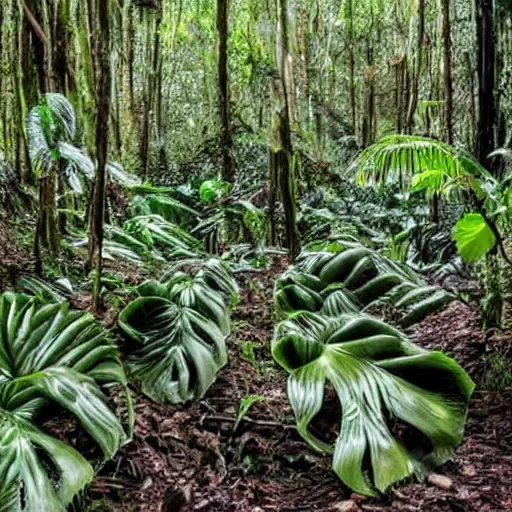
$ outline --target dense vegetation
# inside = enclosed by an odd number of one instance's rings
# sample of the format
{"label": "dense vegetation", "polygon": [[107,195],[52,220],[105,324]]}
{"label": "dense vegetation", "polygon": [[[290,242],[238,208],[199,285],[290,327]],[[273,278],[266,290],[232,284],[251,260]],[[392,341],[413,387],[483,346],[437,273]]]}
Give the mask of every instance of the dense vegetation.
{"label": "dense vegetation", "polygon": [[[512,158],[510,145],[512,6],[506,0],[265,0],[86,0],[1,0],[0,11],[0,512],[79,510],[297,510],[286,490],[271,504],[270,482],[283,483],[296,468],[296,491],[308,493],[304,477],[330,464],[336,477],[306,509],[358,510],[367,505],[396,510],[395,495],[407,510],[442,510],[398,490],[416,479],[424,491],[427,475],[454,458],[462,442],[472,398],[505,401],[512,383],[510,354]],[[509,453],[499,459],[489,441],[478,448],[499,466],[495,472],[503,477],[491,506],[505,510],[512,502],[505,479],[512,476]],[[464,503],[445,510],[481,510],[490,484],[480,480],[470,505],[465,487],[456,497]],[[178,470],[172,484],[159,464],[169,467],[199,450],[193,470]],[[208,485],[231,490],[246,485],[236,498],[193,498],[210,493]],[[251,427],[268,433],[256,442],[259,452],[243,455],[252,441]],[[430,484],[451,493],[453,480],[434,474]],[[452,345],[428,338],[428,332],[451,334]],[[283,438],[293,442],[293,453],[276,453]],[[478,355],[472,352],[473,338],[484,339]],[[210,401],[216,398],[224,402],[221,415]],[[477,319],[464,329],[454,320]],[[491,431],[501,432],[499,418]]]}

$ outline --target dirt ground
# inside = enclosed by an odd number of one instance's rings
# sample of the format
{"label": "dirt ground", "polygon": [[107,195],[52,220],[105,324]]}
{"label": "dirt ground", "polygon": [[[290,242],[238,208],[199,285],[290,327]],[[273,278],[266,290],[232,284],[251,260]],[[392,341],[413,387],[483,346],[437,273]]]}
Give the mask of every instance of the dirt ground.
{"label": "dirt ground", "polygon": [[[273,325],[272,289],[275,276],[282,268],[275,268],[269,273],[242,277],[243,292],[241,304],[232,315],[235,329],[230,350],[230,361],[204,399],[186,406],[170,407],[155,405],[140,395],[135,397],[137,417],[134,440],[124,448],[114,461],[103,467],[95,484],[88,490],[88,498],[94,505],[88,510],[185,512],[190,511],[218,512],[305,511],[455,511],[494,512],[512,510],[512,390],[493,393],[477,388],[472,401],[465,439],[454,460],[437,469],[437,473],[424,482],[411,481],[395,486],[381,502],[353,494],[342,484],[330,469],[330,458],[313,454],[295,430],[292,412],[287,401],[285,376],[272,361],[270,347]],[[475,383],[481,380],[486,343],[476,308],[454,302],[447,310],[428,319],[415,330],[416,342],[427,348],[439,348],[452,355],[467,368]],[[235,420],[241,399],[251,394],[259,397],[238,426]]]}

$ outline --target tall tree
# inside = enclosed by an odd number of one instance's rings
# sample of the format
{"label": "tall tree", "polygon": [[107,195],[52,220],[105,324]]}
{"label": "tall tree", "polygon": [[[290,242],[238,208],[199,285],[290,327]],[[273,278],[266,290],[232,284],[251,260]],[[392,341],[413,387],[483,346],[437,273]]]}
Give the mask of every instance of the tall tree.
{"label": "tall tree", "polygon": [[103,237],[105,206],[105,194],[106,168],[108,153],[110,98],[110,87],[111,83],[109,51],[110,37],[109,6],[109,0],[96,0],[95,19],[96,30],[94,32],[95,36],[93,56],[94,60],[96,109],[96,129],[95,144],[97,165],[93,197],[90,226],[91,232],[89,238],[89,263],[95,265],[96,271],[94,290],[94,307],[97,311],[100,307]]}
{"label": "tall tree", "polygon": [[477,155],[479,160],[483,165],[488,164],[487,157],[495,148],[495,134],[494,129],[496,120],[495,93],[495,52],[494,29],[493,0],[476,0],[476,18],[478,61],[477,69],[478,73],[478,87],[479,109],[477,143]]}
{"label": "tall tree", "polygon": [[221,119],[223,166],[222,177],[224,181],[233,182],[232,138],[230,108],[230,98],[229,77],[228,54],[229,20],[229,0],[217,0],[217,22],[218,44],[218,76],[219,98],[220,115]]}
{"label": "tall tree", "polygon": [[447,143],[453,145],[453,95],[452,72],[452,42],[451,27],[450,4],[450,0],[441,0],[442,31],[443,53],[443,69],[444,91],[444,99],[445,103],[444,112],[445,134]]}
{"label": "tall tree", "polygon": [[348,26],[349,48],[349,78],[350,82],[349,89],[351,112],[352,126],[355,134],[357,134],[357,103],[356,94],[355,71],[356,62],[355,47],[354,15],[353,0],[347,0],[346,7],[346,17]]}
{"label": "tall tree", "polygon": [[411,88],[411,96],[407,115],[406,132],[411,133],[413,128],[414,118],[418,104],[419,98],[420,81],[423,68],[423,48],[425,44],[425,0],[418,0],[418,26],[416,50],[416,59],[414,73]]}
{"label": "tall tree", "polygon": [[290,49],[288,22],[288,0],[279,0],[278,26],[277,57],[280,74],[283,106],[278,114],[278,128],[280,146],[278,160],[279,177],[278,181],[284,212],[286,246],[290,252],[291,256],[295,257],[299,251],[296,212],[296,193],[295,160],[292,141],[292,130],[291,125],[293,117],[294,94],[293,73],[293,60]]}

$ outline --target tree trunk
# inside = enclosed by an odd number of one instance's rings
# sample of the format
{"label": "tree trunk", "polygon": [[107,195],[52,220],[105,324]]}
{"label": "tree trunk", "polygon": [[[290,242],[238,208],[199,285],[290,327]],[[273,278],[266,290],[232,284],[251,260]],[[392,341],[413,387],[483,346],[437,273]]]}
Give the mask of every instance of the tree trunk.
{"label": "tree trunk", "polygon": [[374,142],[376,124],[375,101],[375,71],[373,63],[373,50],[369,36],[367,43],[367,60],[366,83],[366,114],[363,125],[363,146],[366,147],[370,146]]}
{"label": "tree trunk", "polygon": [[423,47],[425,43],[425,0],[419,0],[418,5],[418,31],[417,38],[416,61],[412,86],[411,89],[411,96],[407,115],[406,130],[409,134],[413,132],[414,117],[418,104],[421,73],[423,68]]}
{"label": "tree trunk", "polygon": [[[140,151],[141,171],[143,179],[147,180],[147,175],[149,163],[149,152],[150,146],[149,142],[150,132],[151,97],[152,91],[153,66],[150,65],[146,78],[145,88],[143,102],[143,121]],[[151,26],[152,24],[148,12],[145,10],[144,15],[146,18],[146,31],[147,29],[145,48],[147,58],[147,62],[152,62],[151,43]]]}
{"label": "tree trunk", "polygon": [[357,135],[357,110],[356,95],[355,72],[355,50],[353,8],[353,0],[347,0],[347,7],[348,28],[349,46],[349,69],[350,93],[351,115],[354,134]]}
{"label": "tree trunk", "polygon": [[229,75],[228,68],[228,48],[229,26],[228,22],[229,12],[229,0],[217,0],[217,21],[218,43],[218,70],[219,102],[222,134],[221,141],[223,160],[222,180],[229,182],[233,182],[232,140],[230,110]]}
{"label": "tree trunk", "polygon": [[93,188],[94,198],[92,204],[91,220],[90,224],[91,232],[89,238],[89,264],[95,264],[96,274],[93,295],[94,309],[98,311],[101,304],[101,282],[102,264],[103,230],[105,206],[105,194],[106,168],[108,153],[108,138],[110,99],[110,84],[111,80],[110,73],[109,46],[110,39],[109,10],[109,0],[97,0],[96,40],[94,46],[96,113],[96,154],[97,166],[95,184]]}
{"label": "tree trunk", "polygon": [[441,0],[442,30],[443,52],[443,63],[444,95],[445,106],[444,110],[445,116],[445,128],[446,142],[451,145],[453,144],[453,96],[452,73],[452,52],[451,31],[450,8],[450,0]]}
{"label": "tree trunk", "polygon": [[495,148],[495,136],[494,129],[496,121],[496,114],[494,93],[495,89],[495,53],[493,4],[493,0],[476,0],[476,13],[478,57],[478,91],[479,105],[477,147],[477,156],[482,165],[487,166],[487,157]]}
{"label": "tree trunk", "polygon": [[296,221],[296,186],[294,169],[295,165],[293,161],[294,155],[292,142],[291,123],[293,108],[293,61],[289,49],[288,14],[288,0],[280,0],[279,9],[279,29],[278,56],[283,100],[284,105],[279,114],[278,129],[280,145],[279,170],[279,183],[284,212],[286,245],[293,259],[299,254],[299,244]]}

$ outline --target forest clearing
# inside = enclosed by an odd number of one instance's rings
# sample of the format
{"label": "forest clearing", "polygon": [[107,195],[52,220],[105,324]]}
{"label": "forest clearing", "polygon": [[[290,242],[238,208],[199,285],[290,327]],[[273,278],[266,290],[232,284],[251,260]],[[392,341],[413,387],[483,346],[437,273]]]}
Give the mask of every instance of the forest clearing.
{"label": "forest clearing", "polygon": [[512,2],[506,0],[0,0],[0,512],[310,512],[466,512],[512,512],[512,16]]}

